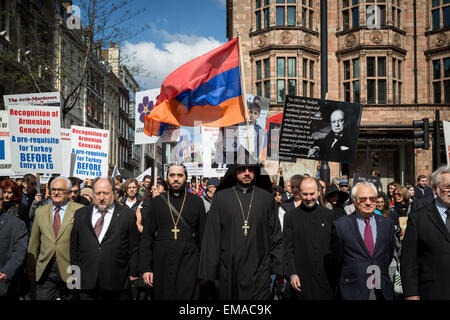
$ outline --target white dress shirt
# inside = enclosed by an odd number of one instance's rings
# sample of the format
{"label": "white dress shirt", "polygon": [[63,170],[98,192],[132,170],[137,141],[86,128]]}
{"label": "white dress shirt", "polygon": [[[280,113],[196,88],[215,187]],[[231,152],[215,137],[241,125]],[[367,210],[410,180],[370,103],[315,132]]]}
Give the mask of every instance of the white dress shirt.
{"label": "white dress shirt", "polygon": [[[107,209],[107,213],[105,214],[103,226],[101,232],[99,236],[99,243],[101,243],[108,228],[111,221],[112,215],[115,207],[114,204],[108,208]],[[99,218],[101,218],[101,214],[100,214],[98,209],[94,206],[93,210],[92,219],[92,225],[95,229],[95,225]]]}

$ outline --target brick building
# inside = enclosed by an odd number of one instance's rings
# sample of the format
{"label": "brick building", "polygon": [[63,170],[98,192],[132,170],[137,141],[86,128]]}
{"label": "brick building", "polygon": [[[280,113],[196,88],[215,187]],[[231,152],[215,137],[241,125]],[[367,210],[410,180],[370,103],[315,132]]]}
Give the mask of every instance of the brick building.
{"label": "brick building", "polygon": [[[450,0],[336,0],[327,2],[328,46],[328,99],[361,103],[363,107],[356,160],[352,165],[330,163],[331,177],[358,172],[369,173],[373,170],[380,172],[384,187],[388,182],[413,183],[418,174],[431,174],[433,167],[432,125],[435,118],[435,111],[440,110],[440,120],[450,120]],[[320,45],[320,0],[227,0],[227,36],[230,40],[239,34],[241,38],[247,92],[271,98],[270,116],[283,110],[285,94],[321,98]],[[413,120],[419,120],[425,117],[430,119],[430,150],[413,149]],[[284,164],[289,175],[304,170],[312,175],[317,163],[309,160],[298,160],[295,166]],[[374,152],[379,156],[378,164],[374,163],[371,157]],[[446,161],[442,154],[442,162]]]}

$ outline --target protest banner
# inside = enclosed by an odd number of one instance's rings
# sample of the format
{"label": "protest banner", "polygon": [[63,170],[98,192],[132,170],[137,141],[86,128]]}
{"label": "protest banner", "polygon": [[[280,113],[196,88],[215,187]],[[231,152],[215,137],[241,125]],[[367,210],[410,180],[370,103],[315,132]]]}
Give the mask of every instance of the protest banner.
{"label": "protest banner", "polygon": [[60,139],[61,135],[60,118],[61,114],[58,108],[37,106],[10,106],[8,111],[11,143],[11,160],[12,164],[11,169],[16,172],[39,173],[60,174],[62,168]]}
{"label": "protest banner", "polygon": [[73,176],[83,179],[93,179],[97,177],[108,177],[109,131],[101,129],[77,126],[71,126],[71,152],[76,155],[75,163],[73,172]]}
{"label": "protest banner", "polygon": [[370,176],[358,173],[356,173],[354,174],[353,185],[355,185],[360,182],[369,182],[374,184],[377,188],[378,189],[382,190],[382,184],[379,176]]}
{"label": "protest banner", "polygon": [[144,133],[144,117],[149,114],[154,106],[159,95],[160,89],[158,88],[144,91],[136,92],[136,97],[135,120],[135,139],[134,143],[138,145],[143,144],[155,143],[159,140],[158,134],[150,136]]}
{"label": "protest banner", "polygon": [[10,133],[8,125],[8,114],[6,110],[1,110],[0,113],[0,176],[10,176],[15,173],[11,170],[11,156],[10,137]]}
{"label": "protest banner", "polygon": [[[65,177],[69,177],[72,176],[73,169],[74,163],[75,155],[71,153],[71,129],[61,128],[61,140],[60,145],[61,143],[62,165],[62,171],[61,175]],[[70,159],[70,165],[68,161],[68,160]]]}
{"label": "protest banner", "polygon": [[287,161],[292,158],[299,158],[339,162],[352,164],[354,162],[356,153],[356,147],[358,136],[362,109],[360,104],[319,99],[290,96],[286,96],[281,130],[280,134],[279,151],[280,160]]}
{"label": "protest banner", "polygon": [[442,121],[443,123],[444,138],[445,144],[445,150],[447,162],[447,165],[450,165],[450,122],[446,121]]}
{"label": "protest banner", "polygon": [[28,105],[49,106],[60,107],[60,92],[46,92],[44,93],[35,93],[23,94],[5,95],[3,96],[5,107],[8,108],[11,106]]}

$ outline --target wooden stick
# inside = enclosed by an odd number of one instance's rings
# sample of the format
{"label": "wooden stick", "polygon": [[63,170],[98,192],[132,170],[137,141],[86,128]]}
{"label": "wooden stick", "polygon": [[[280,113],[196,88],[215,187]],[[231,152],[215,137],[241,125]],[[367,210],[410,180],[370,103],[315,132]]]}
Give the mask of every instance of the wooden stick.
{"label": "wooden stick", "polygon": [[154,146],[154,184],[155,190],[157,187],[157,144],[155,141]]}
{"label": "wooden stick", "polygon": [[246,121],[247,141],[248,145],[248,149],[250,149],[250,145],[249,126],[249,113],[247,104],[246,95],[245,77],[244,66],[242,58],[242,54],[241,37],[239,32],[238,35],[239,55],[240,72],[241,76],[241,85],[242,97],[244,105]]}

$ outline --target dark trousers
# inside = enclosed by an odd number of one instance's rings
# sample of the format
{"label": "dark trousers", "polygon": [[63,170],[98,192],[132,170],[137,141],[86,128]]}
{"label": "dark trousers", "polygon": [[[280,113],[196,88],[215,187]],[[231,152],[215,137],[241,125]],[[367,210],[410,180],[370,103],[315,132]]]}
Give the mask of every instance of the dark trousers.
{"label": "dark trousers", "polygon": [[36,300],[55,300],[58,298],[62,300],[73,300],[73,291],[68,288],[66,282],[63,281],[60,275],[55,256],[49,262],[44,272],[39,280],[36,284]]}

